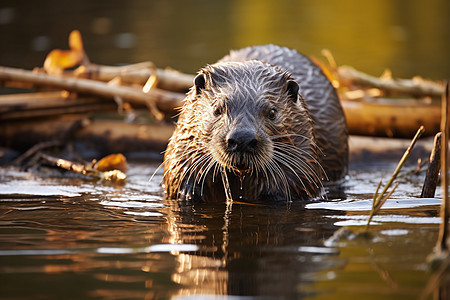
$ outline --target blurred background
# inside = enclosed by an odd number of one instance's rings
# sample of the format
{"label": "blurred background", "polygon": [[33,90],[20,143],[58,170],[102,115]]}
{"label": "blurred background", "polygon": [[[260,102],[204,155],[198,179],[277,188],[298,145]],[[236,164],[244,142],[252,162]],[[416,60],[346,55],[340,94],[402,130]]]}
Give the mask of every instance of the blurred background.
{"label": "blurred background", "polygon": [[232,49],[256,44],[273,43],[294,48],[306,54],[321,57],[320,51],[325,48],[330,50],[339,64],[351,65],[359,70],[379,76],[385,68],[390,68],[396,77],[409,77],[417,75],[432,79],[450,78],[450,1],[446,0],[346,0],[342,1],[316,0],[239,0],[221,1],[199,0],[131,0],[127,1],[95,0],[61,1],[43,0],[39,1],[1,0],[0,5],[0,65],[25,68],[29,69],[42,64],[47,53],[54,48],[67,49],[68,34],[75,28],[81,31],[86,52],[93,63],[113,65],[152,61],[160,68],[169,66],[184,72],[194,73],[207,63],[213,63]]}

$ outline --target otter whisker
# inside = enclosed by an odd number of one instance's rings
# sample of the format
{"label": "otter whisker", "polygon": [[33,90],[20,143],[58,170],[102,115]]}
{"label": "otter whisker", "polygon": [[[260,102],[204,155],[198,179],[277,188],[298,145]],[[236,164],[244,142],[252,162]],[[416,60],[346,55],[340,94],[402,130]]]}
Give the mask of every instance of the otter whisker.
{"label": "otter whisker", "polygon": [[[280,153],[277,153],[277,160],[278,160],[285,166],[293,172],[304,188],[305,192],[311,197],[315,196],[313,195],[308,191],[311,189],[306,186],[305,181],[310,185],[314,185],[316,189],[323,190],[323,186],[320,180],[315,180],[307,171],[303,170],[302,166],[301,166],[297,164],[291,159],[287,159],[285,155],[280,155]],[[304,176],[306,177],[302,178],[297,172],[299,172]],[[294,167],[298,167],[295,170]]]}
{"label": "otter whisker", "polygon": [[[189,175],[186,180],[187,181],[189,181],[192,175],[199,165],[202,161],[202,159],[195,161],[194,159],[194,163],[188,166],[188,165],[196,156],[199,151],[198,149],[194,149],[198,151],[192,151],[189,153],[185,153],[188,154],[193,154],[187,158],[183,163],[179,165],[179,169],[185,168],[184,169],[181,173],[180,178],[176,187],[176,189],[179,193],[179,191],[183,182],[185,182],[186,174],[187,175]],[[195,188],[195,183],[194,181],[194,187],[192,188]]]}
{"label": "otter whisker", "polygon": [[[261,170],[263,174],[263,178],[267,179],[266,180],[266,185],[268,186],[270,185],[269,176],[268,176],[266,164],[260,161],[257,161],[257,166],[256,168]],[[257,174],[260,175],[260,172],[255,173]]]}
{"label": "otter whisker", "polygon": [[149,181],[150,183],[156,174],[161,168],[162,167],[164,166],[164,161],[160,164],[159,165],[153,173],[149,179]]}
{"label": "otter whisker", "polygon": [[286,176],[282,169],[276,162],[277,161],[273,161],[272,167],[273,165],[275,173],[273,174],[277,174],[279,177],[284,187],[284,190],[287,201],[291,201],[291,195],[288,181]]}
{"label": "otter whisker", "polygon": [[215,178],[217,178],[219,170],[220,171],[221,171],[221,167],[219,163],[217,162],[215,162],[213,173],[213,179],[212,177],[213,182],[215,182]]}
{"label": "otter whisker", "polygon": [[[311,166],[313,165],[307,162],[302,160],[302,164],[303,164],[313,173],[315,178],[319,181],[323,180],[324,177],[328,182],[328,176],[326,172],[322,166],[318,161],[313,159],[314,163],[314,164],[318,166],[320,170],[320,174],[323,176],[319,176],[319,173],[313,170]],[[301,152],[295,152],[294,149],[282,148],[278,148],[278,149],[287,155],[291,156],[294,162],[295,161],[302,157]],[[297,156],[295,155],[293,154],[297,154]]]}
{"label": "otter whisker", "polygon": [[271,136],[272,141],[273,140],[285,137],[300,137],[308,141],[320,152],[322,156],[325,156],[324,152],[322,150],[317,144],[314,139],[297,133],[289,133],[287,134],[283,134],[275,135]]}
{"label": "otter whisker", "polygon": [[[269,176],[267,181],[269,187],[274,186],[273,188],[274,190],[278,190],[279,188],[283,188],[282,183],[277,180],[277,171],[273,166],[274,162],[270,161],[272,162],[266,164],[266,167],[269,172],[268,173],[273,179],[272,183],[270,183],[269,178],[270,180]],[[285,193],[286,195],[286,192]]]}
{"label": "otter whisker", "polygon": [[209,173],[213,166],[217,165],[217,164],[210,156],[208,164],[205,169],[203,174],[200,178],[201,184],[201,195],[203,195],[204,186],[205,180],[206,182],[207,174]]}
{"label": "otter whisker", "polygon": [[195,192],[195,187],[201,174],[202,167],[208,159],[208,157],[207,156],[203,156],[203,157],[194,162],[189,168],[191,169],[189,172],[189,177],[188,175],[187,181],[189,181],[191,177],[191,176],[195,174],[195,178],[193,180],[193,195]]}
{"label": "otter whisker", "polygon": [[[199,149],[194,148],[192,149],[186,150],[180,155],[180,159],[176,162],[181,161],[183,161],[184,158],[184,162],[180,164],[176,163],[175,166],[178,170],[182,169],[185,165],[189,163],[191,158],[194,158],[195,156],[194,154],[201,150]],[[166,176],[169,171],[170,173],[170,168],[167,168],[164,172],[163,176]],[[163,163],[164,165],[170,160],[166,157]],[[187,155],[190,155],[190,157],[186,159],[185,159]]]}
{"label": "otter whisker", "polygon": [[[281,147],[276,147],[276,151],[279,151],[280,154],[283,154],[287,157],[283,157],[288,160],[290,160],[288,161],[301,169],[305,166],[308,170],[313,176],[317,181],[321,181],[321,179],[318,174],[312,167],[309,163],[304,160],[301,156],[296,156],[292,155],[296,152],[291,152],[286,149],[284,149]],[[309,174],[304,174],[307,175]]]}
{"label": "otter whisker", "polygon": [[[321,180],[317,173],[316,173],[308,163],[301,160],[299,161],[285,153],[281,152],[278,155],[280,160],[284,160],[286,166],[291,166],[296,169],[302,174],[304,175],[306,180],[311,184],[315,186],[318,189],[323,190],[323,185]],[[296,172],[295,169],[294,172]]]}
{"label": "otter whisker", "polygon": [[313,160],[319,166],[325,177],[328,182],[329,178],[325,170],[320,162],[312,155],[306,151],[292,145],[278,142],[274,142],[274,146],[275,145],[280,148],[284,148],[287,150],[298,153],[298,156],[302,158],[303,154],[307,156]]}
{"label": "otter whisker", "polygon": [[200,159],[199,162],[196,167],[196,173],[194,181],[194,187],[197,182],[200,183],[202,179],[203,176],[206,176],[205,170],[207,169],[203,168],[208,165],[209,165],[211,158],[209,155],[206,155]]}
{"label": "otter whisker", "polygon": [[[278,150],[280,149],[275,149],[274,152],[274,158],[281,162],[285,162],[285,165],[295,172],[295,168],[299,170],[309,181],[313,181],[313,177],[318,178],[316,174],[308,164],[302,160],[297,161],[293,160],[295,159],[289,158],[289,154],[283,153],[285,152]],[[308,171],[312,173],[312,175],[308,174]],[[307,170],[304,170],[304,168],[307,169]]]}
{"label": "otter whisker", "polygon": [[[288,162],[283,159],[282,156],[278,155],[274,155],[274,160],[279,162],[290,170],[297,178],[303,187],[306,192],[308,190],[303,179],[299,176],[297,172],[290,166]],[[307,181],[310,182],[310,179],[309,179],[307,174],[301,168],[300,171],[303,175],[305,175]],[[274,152],[277,154],[279,153]]]}
{"label": "otter whisker", "polygon": [[287,179],[282,169],[276,161],[272,159],[265,164],[265,167],[273,179],[271,183],[268,179],[267,181],[268,183],[268,187],[273,186],[274,190],[282,189],[284,192],[284,196],[287,197],[287,201],[291,199],[289,184]]}
{"label": "otter whisker", "polygon": [[190,155],[189,157],[185,158],[185,159],[181,164],[177,164],[176,166],[178,170],[182,170],[183,169],[182,173],[180,175],[180,182],[182,182],[187,172],[189,172],[192,165],[193,164],[189,165],[194,158],[195,158],[198,151],[193,151],[187,151],[181,155],[184,156]]}

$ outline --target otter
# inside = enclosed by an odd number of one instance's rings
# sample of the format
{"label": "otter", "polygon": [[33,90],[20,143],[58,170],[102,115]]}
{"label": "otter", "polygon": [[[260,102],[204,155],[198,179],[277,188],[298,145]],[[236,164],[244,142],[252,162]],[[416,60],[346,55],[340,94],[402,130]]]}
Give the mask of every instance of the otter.
{"label": "otter", "polygon": [[348,157],[348,135],[344,113],[335,90],[320,68],[308,58],[295,50],[274,45],[262,45],[235,50],[214,64],[201,69],[185,99],[179,115],[176,127],[165,152],[163,181],[166,197],[183,201],[210,201],[219,199],[253,201],[307,199],[323,196],[323,182],[341,180],[347,171]]}

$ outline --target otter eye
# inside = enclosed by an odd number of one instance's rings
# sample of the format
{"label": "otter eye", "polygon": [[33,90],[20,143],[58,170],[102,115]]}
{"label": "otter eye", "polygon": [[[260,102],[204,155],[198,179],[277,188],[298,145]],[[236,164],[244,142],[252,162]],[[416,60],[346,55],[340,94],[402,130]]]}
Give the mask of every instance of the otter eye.
{"label": "otter eye", "polygon": [[216,105],[213,112],[214,116],[216,116],[217,117],[221,115],[223,110],[222,107],[223,106],[217,105]]}
{"label": "otter eye", "polygon": [[268,113],[268,117],[270,120],[274,120],[276,116],[276,111],[273,107],[272,109],[270,109]]}

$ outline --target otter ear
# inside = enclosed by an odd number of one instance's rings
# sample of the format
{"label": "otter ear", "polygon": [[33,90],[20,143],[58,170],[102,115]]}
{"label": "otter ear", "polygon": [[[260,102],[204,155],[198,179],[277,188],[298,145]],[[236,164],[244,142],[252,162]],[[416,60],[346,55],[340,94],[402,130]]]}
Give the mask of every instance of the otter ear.
{"label": "otter ear", "polygon": [[203,89],[205,89],[206,79],[205,80],[205,75],[203,73],[199,73],[194,79],[194,84],[196,92],[196,94],[200,94]]}
{"label": "otter ear", "polygon": [[294,102],[296,102],[298,99],[299,86],[296,81],[292,80],[288,80],[286,88],[287,93],[289,98]]}

